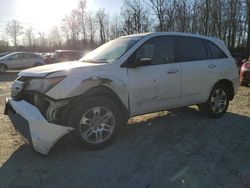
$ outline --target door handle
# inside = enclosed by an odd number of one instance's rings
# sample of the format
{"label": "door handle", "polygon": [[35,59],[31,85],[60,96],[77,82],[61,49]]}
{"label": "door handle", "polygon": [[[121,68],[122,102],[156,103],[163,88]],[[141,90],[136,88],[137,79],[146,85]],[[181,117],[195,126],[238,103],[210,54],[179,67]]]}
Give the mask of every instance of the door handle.
{"label": "door handle", "polygon": [[172,70],[168,70],[167,73],[170,74],[178,73],[180,71],[176,69],[170,69]]}
{"label": "door handle", "polygon": [[217,66],[214,64],[209,64],[209,66],[207,67],[211,68],[215,68]]}

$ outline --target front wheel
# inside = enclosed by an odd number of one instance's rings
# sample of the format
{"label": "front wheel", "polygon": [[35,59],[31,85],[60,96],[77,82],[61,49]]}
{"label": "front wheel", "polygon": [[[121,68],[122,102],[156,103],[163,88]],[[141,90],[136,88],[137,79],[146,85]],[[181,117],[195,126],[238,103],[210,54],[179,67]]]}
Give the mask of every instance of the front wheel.
{"label": "front wheel", "polygon": [[93,97],[85,100],[78,105],[74,110],[69,120],[68,124],[74,126],[75,130],[73,132],[74,140],[86,149],[93,150],[102,148],[111,142],[115,137],[118,132],[119,128],[121,124],[120,111],[117,104],[113,101],[107,98],[99,97]]}
{"label": "front wheel", "polygon": [[204,112],[205,113],[210,117],[214,118],[218,118],[224,115],[227,110],[229,103],[229,96],[227,88],[223,85],[216,85],[213,89],[207,102],[203,104],[200,104],[199,107],[200,111]]}

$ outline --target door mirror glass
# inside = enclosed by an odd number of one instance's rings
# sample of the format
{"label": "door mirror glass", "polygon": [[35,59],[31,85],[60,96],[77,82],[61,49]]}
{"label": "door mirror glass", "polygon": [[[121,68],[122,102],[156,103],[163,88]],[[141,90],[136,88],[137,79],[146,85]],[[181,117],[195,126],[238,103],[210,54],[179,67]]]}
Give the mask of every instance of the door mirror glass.
{"label": "door mirror glass", "polygon": [[141,66],[150,65],[152,61],[152,59],[148,57],[143,57],[145,58],[141,58],[137,59],[136,64],[137,66]]}

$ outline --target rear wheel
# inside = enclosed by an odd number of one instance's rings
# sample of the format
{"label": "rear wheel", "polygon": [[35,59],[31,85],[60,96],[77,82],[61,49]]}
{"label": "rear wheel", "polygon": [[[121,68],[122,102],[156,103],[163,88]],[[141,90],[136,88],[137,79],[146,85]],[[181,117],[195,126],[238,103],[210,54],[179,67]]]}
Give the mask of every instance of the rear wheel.
{"label": "rear wheel", "polygon": [[74,140],[86,149],[94,150],[102,148],[108,144],[114,139],[117,134],[121,124],[120,111],[117,104],[113,101],[107,98],[99,97],[94,97],[87,99],[77,106],[74,111],[73,111],[68,123],[69,125],[74,126],[75,130],[73,132]]}
{"label": "rear wheel", "polygon": [[7,67],[5,65],[1,64],[0,65],[0,73],[3,73],[7,71]]}
{"label": "rear wheel", "polygon": [[199,107],[200,111],[201,111],[206,114],[210,117],[217,118],[221,117],[227,110],[229,103],[229,94],[227,89],[224,85],[220,85],[220,84],[214,87],[207,102],[203,104],[200,104]]}

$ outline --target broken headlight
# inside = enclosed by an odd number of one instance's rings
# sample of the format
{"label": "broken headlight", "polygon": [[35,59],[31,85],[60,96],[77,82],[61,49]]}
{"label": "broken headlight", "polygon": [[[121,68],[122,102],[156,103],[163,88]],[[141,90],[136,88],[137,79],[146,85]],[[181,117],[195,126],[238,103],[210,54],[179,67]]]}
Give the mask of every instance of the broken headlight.
{"label": "broken headlight", "polygon": [[25,88],[25,90],[30,91],[37,91],[41,93],[45,93],[46,92],[60,82],[66,77],[63,76],[59,76],[61,77],[45,78],[32,78],[28,83]]}

